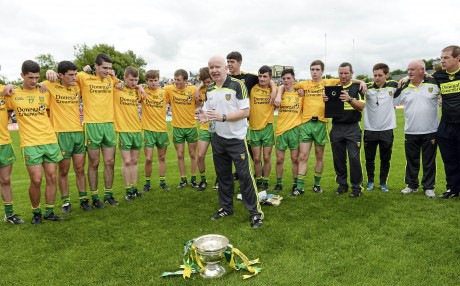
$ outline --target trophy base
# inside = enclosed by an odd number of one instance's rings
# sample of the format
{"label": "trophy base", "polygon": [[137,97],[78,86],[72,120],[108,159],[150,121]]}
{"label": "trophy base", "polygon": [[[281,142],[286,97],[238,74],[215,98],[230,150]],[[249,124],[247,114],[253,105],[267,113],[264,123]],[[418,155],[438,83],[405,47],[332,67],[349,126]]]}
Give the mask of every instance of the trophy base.
{"label": "trophy base", "polygon": [[213,265],[213,267],[206,268],[203,272],[200,273],[200,275],[204,278],[218,278],[222,276],[225,272],[225,270],[222,266],[218,265]]}

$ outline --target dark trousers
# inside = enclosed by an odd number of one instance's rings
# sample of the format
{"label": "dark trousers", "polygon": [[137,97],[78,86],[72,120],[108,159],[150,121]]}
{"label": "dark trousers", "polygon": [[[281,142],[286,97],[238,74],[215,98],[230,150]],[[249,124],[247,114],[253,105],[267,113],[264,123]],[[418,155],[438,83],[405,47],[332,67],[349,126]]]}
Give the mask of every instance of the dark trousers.
{"label": "dark trousers", "polygon": [[347,177],[347,153],[348,153],[350,177],[351,186],[353,191],[361,191],[361,187],[363,179],[360,157],[361,137],[361,131],[358,123],[353,123],[351,124],[333,124],[330,134],[330,138],[333,157],[334,167],[336,174],[336,182],[343,187],[348,188]]}
{"label": "dark trousers", "polygon": [[445,172],[446,178],[446,187],[452,191],[450,192],[459,193],[460,191],[460,124],[450,123],[445,123],[441,121],[438,128],[437,136],[437,140],[444,165]]}
{"label": "dark trousers", "polygon": [[219,189],[218,193],[219,203],[221,208],[228,212],[233,213],[233,206],[234,184],[232,172],[232,162],[234,165],[239,178],[243,203],[245,207],[249,212],[251,217],[258,215],[263,216],[257,194],[255,185],[255,181],[250,171],[248,151],[245,140],[235,139],[226,139],[214,133],[211,140],[214,164],[218,182]]}
{"label": "dark trousers", "polygon": [[365,130],[363,139],[364,143],[364,147],[366,163],[366,169],[368,180],[368,182],[374,182],[375,164],[375,160],[377,149],[379,146],[380,162],[380,184],[386,184],[390,168],[390,164],[392,152],[393,141],[394,137],[392,128],[391,130],[379,131],[373,131]]}
{"label": "dark trousers", "polygon": [[405,182],[409,188],[417,189],[419,186],[418,174],[420,169],[420,153],[422,157],[422,162],[423,174],[421,183],[424,190],[429,189],[434,189],[436,173],[436,158],[437,144],[435,139],[436,133],[431,133],[429,134],[415,135],[405,134],[406,169]]}

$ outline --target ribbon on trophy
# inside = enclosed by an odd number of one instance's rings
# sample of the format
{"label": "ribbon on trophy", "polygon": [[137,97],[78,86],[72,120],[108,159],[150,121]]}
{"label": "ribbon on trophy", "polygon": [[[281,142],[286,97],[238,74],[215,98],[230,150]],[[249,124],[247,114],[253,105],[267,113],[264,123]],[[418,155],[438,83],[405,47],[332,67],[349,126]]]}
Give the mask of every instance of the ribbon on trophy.
{"label": "ribbon on trophy", "polygon": [[[184,279],[191,278],[191,274],[201,273],[206,270],[206,266],[201,260],[196,248],[194,244],[194,240],[188,240],[184,245],[184,253],[183,264],[179,266],[182,270],[177,271],[173,272],[162,272],[162,277],[183,275],[182,276]],[[247,256],[238,249],[234,247],[229,243],[224,253],[224,255],[231,268],[237,271],[242,270],[246,270],[251,274],[246,274],[242,275],[242,279],[248,279],[258,274],[262,271],[262,268],[255,265],[260,263],[259,258],[253,260],[249,260]]]}
{"label": "ribbon on trophy", "polygon": [[[258,264],[260,263],[259,258],[253,260],[249,260],[246,255],[243,254],[239,249],[235,248],[231,245],[229,245],[229,250],[228,248],[225,252],[225,256],[228,262],[229,262],[229,266],[237,271],[242,269],[247,271],[251,273],[251,275],[246,274],[242,276],[244,280],[252,277],[256,275],[262,270],[260,267],[254,266],[252,265]],[[237,258],[239,258],[243,261],[239,262]]]}

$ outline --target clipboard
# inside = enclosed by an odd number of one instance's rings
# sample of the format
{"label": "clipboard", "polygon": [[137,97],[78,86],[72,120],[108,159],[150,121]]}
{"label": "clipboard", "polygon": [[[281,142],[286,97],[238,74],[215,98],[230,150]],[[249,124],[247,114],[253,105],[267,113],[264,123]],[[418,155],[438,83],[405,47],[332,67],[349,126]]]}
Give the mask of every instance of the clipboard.
{"label": "clipboard", "polygon": [[344,88],[341,86],[326,86],[324,87],[325,91],[325,95],[329,98],[327,102],[325,102],[325,117],[328,118],[339,117],[343,115],[344,111],[344,103],[340,98],[341,92]]}

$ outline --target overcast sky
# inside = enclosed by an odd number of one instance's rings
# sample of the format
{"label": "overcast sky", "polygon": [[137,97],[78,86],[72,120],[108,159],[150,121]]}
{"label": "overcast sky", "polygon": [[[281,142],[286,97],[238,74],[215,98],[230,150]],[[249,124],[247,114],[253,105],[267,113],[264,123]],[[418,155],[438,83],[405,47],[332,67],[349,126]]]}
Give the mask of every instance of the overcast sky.
{"label": "overcast sky", "polygon": [[261,1],[243,0],[226,1],[214,0],[182,0],[158,1],[154,0],[110,1],[91,0],[65,1],[61,0],[23,1],[0,0],[1,21],[0,28],[0,74],[11,80],[18,78],[23,60],[32,59],[41,54],[51,54],[56,61],[74,60],[74,46],[85,43],[90,46],[103,43],[111,45],[123,52],[130,50],[147,61],[146,69],[159,69],[162,76],[171,77],[175,70],[181,68],[190,71],[196,71],[207,64],[207,60],[214,55],[225,55],[234,50],[243,53],[242,70],[255,73],[261,65],[294,65],[297,78],[310,78],[308,70],[310,62],[316,59],[326,60],[326,72],[335,75],[339,64],[347,60],[354,65],[355,75],[372,73],[372,66],[380,61],[389,64],[390,69],[406,69],[409,60],[418,58],[427,59],[439,57],[441,49],[452,44],[460,45],[460,21],[458,0],[418,1],[391,0],[371,1],[349,1],[265,0]]}

